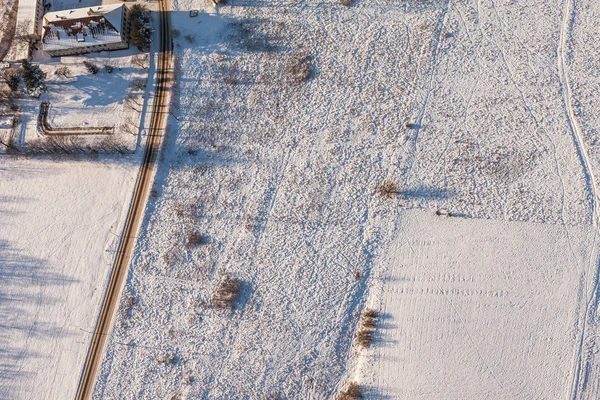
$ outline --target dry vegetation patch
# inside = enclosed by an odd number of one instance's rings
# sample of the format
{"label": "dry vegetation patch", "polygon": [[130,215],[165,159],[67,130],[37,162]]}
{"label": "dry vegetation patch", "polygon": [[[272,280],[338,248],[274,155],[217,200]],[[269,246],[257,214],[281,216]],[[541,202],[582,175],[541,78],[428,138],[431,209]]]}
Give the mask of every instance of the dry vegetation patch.
{"label": "dry vegetation patch", "polygon": [[373,336],[375,331],[378,315],[376,311],[372,309],[368,308],[362,314],[360,322],[358,331],[356,337],[356,341],[358,345],[364,348],[369,347],[373,340]]}
{"label": "dry vegetation patch", "polygon": [[389,180],[385,180],[379,185],[377,189],[377,193],[382,197],[387,198],[392,198],[399,193],[398,185],[395,183]]}
{"label": "dry vegetation patch", "polygon": [[230,274],[225,274],[220,282],[218,287],[213,296],[212,303],[215,308],[220,309],[228,309],[232,308],[234,303],[238,296],[241,286],[241,281],[238,279],[230,276]]}
{"label": "dry vegetation patch", "polygon": [[305,54],[298,54],[293,56],[288,62],[286,66],[286,72],[289,77],[293,83],[300,84],[308,80],[312,73],[312,61],[310,56]]}
{"label": "dry vegetation patch", "polygon": [[354,382],[350,382],[344,391],[341,392],[337,399],[338,400],[352,400],[359,399],[363,398],[362,391],[358,383]]}

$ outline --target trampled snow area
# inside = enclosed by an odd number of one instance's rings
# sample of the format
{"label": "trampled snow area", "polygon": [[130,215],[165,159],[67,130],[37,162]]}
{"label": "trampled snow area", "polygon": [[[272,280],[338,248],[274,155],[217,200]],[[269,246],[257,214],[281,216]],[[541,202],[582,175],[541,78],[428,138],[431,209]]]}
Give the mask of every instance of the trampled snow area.
{"label": "trampled snow area", "polygon": [[121,232],[136,178],[139,161],[137,156],[66,161],[0,157],[0,320],[0,399],[69,399],[74,397],[82,367],[89,345],[113,260],[118,238]]}

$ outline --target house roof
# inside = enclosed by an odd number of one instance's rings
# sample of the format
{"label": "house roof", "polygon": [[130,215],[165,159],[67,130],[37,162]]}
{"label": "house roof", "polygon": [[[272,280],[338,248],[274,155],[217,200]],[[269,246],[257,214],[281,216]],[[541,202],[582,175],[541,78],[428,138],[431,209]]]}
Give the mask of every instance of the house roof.
{"label": "house roof", "polygon": [[122,39],[120,34],[123,8],[123,4],[115,4],[52,12],[44,15],[42,42],[44,50],[58,50],[114,43],[120,43]]}

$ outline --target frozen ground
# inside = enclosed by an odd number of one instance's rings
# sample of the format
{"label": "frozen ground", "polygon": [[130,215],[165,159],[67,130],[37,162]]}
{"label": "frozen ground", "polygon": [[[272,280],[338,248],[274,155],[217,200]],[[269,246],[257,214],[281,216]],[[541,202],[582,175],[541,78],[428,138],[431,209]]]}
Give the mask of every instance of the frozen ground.
{"label": "frozen ground", "polygon": [[68,399],[74,397],[77,383],[88,347],[106,282],[135,181],[138,163],[138,157],[114,159],[67,161],[22,159],[14,159],[2,156],[0,160],[0,273],[0,397],[4,399]]}

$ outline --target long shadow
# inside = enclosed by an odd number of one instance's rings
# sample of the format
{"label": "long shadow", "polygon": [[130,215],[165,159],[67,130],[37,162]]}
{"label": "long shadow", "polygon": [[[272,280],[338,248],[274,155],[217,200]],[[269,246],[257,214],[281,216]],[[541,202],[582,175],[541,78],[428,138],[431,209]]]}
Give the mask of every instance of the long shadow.
{"label": "long shadow", "polygon": [[456,195],[453,191],[427,186],[422,185],[417,187],[403,190],[399,192],[400,196],[409,199],[439,200],[446,200]]}
{"label": "long shadow", "polygon": [[6,239],[0,239],[0,398],[20,398],[29,386],[28,381],[36,375],[35,367],[39,360],[50,358],[55,349],[47,347],[48,353],[37,352],[28,347],[32,339],[41,339],[51,344],[56,337],[74,334],[55,323],[48,323],[47,316],[40,313],[38,307],[54,304],[59,305],[60,300],[51,294],[76,281],[62,274],[50,271],[44,261],[27,255],[25,251],[12,246]]}

